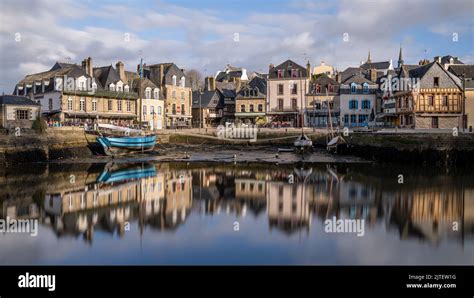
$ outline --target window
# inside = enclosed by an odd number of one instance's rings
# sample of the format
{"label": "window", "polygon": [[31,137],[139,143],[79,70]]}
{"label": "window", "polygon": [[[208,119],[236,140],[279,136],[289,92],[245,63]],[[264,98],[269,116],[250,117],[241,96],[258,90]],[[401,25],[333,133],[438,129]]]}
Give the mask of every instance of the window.
{"label": "window", "polygon": [[145,116],[147,113],[147,108],[145,104],[143,107],[143,115]]}
{"label": "window", "polygon": [[85,101],[84,97],[81,97],[80,100],[80,110],[81,112],[85,112]]}
{"label": "window", "polygon": [[351,118],[351,122],[352,124],[356,123],[356,115],[352,115],[350,116]]}
{"label": "window", "polygon": [[181,92],[181,100],[185,100],[185,93],[183,92]]}
{"label": "window", "polygon": [[284,88],[283,84],[278,84],[278,88],[277,93],[279,95],[283,95],[284,93]]}
{"label": "window", "polygon": [[448,96],[442,96],[442,105],[444,106],[448,106]]}
{"label": "window", "polygon": [[109,87],[110,91],[115,91],[115,85],[114,84],[110,84]]}
{"label": "window", "polygon": [[131,101],[129,100],[127,100],[127,112],[130,112],[131,110]]}
{"label": "window", "polygon": [[254,105],[252,104],[250,104],[250,112],[254,112]]}
{"label": "window", "polygon": [[350,100],[349,103],[349,109],[352,109],[353,110],[358,108],[358,101],[353,99],[354,100]]}
{"label": "window", "polygon": [[129,87],[127,84],[124,88],[124,91],[128,93],[129,91]]}
{"label": "window", "polygon": [[161,106],[158,106],[157,109],[157,114],[160,115],[162,114],[162,111]]}
{"label": "window", "polygon": [[16,120],[28,120],[29,118],[29,111],[27,110],[16,110]]}
{"label": "window", "polygon": [[434,96],[430,95],[429,97],[428,95],[428,104],[429,106],[433,106],[434,104]]}
{"label": "window", "polygon": [[92,101],[92,111],[97,111],[97,101],[98,100],[94,99]]}
{"label": "window", "polygon": [[291,69],[291,77],[296,78],[294,77],[298,77],[298,69]]}
{"label": "window", "polygon": [[245,105],[241,105],[241,112],[245,112]]}
{"label": "window", "polygon": [[432,128],[438,128],[438,117],[432,117]]}
{"label": "window", "polygon": [[177,78],[174,74],[172,77],[172,85],[177,86]]}
{"label": "window", "polygon": [[356,89],[357,89],[355,84],[351,84],[351,93],[356,93]]}
{"label": "window", "polygon": [[175,116],[176,112],[176,104],[172,104],[172,114],[174,114]]}
{"label": "window", "polygon": [[263,104],[258,104],[258,112],[263,112]]}
{"label": "window", "polygon": [[176,99],[176,91],[172,91],[172,98],[175,99]]}
{"label": "window", "polygon": [[68,109],[69,111],[73,111],[73,101],[72,97],[69,97],[68,100]]}
{"label": "window", "polygon": [[185,106],[183,103],[181,106],[181,114],[184,115],[185,113]]}
{"label": "window", "polygon": [[316,93],[321,93],[321,86],[320,85],[316,85]]}
{"label": "window", "polygon": [[369,87],[367,83],[366,82],[363,86],[363,93],[368,93],[369,91]]}
{"label": "window", "polygon": [[181,87],[185,87],[185,77],[183,77],[185,76],[181,77],[180,81],[180,85]]}
{"label": "window", "polygon": [[279,98],[281,99],[278,99],[278,110],[282,111],[283,109],[283,99]]}
{"label": "window", "polygon": [[296,98],[292,98],[291,101],[291,108],[294,110],[298,109],[297,108],[297,100]]}
{"label": "window", "polygon": [[145,97],[146,99],[150,99],[151,97],[151,90],[150,88],[146,88],[145,93]]}
{"label": "window", "polygon": [[433,85],[435,88],[439,87],[439,77],[434,77],[434,80]]}
{"label": "window", "polygon": [[334,92],[334,86],[332,85],[328,85],[328,90],[329,88],[328,92]]}
{"label": "window", "polygon": [[362,109],[370,109],[370,101],[368,100],[363,100],[362,103]]}
{"label": "window", "polygon": [[118,92],[122,92],[122,86],[121,85],[117,85],[117,90]]}
{"label": "window", "polygon": [[278,78],[283,78],[283,70],[279,69],[278,71],[277,69],[277,74]]}
{"label": "window", "polygon": [[359,115],[359,123],[366,123],[368,120],[368,115]]}
{"label": "window", "polygon": [[291,89],[291,94],[296,95],[297,93],[297,84],[292,84]]}
{"label": "window", "polygon": [[118,111],[122,111],[122,100],[118,100],[117,103],[117,107]]}
{"label": "window", "polygon": [[159,99],[159,91],[160,90],[156,89],[154,91],[154,99]]}
{"label": "window", "polygon": [[349,115],[344,115],[344,123],[348,123],[349,121]]}
{"label": "window", "polygon": [[113,107],[113,103],[111,99],[109,99],[108,102],[108,110],[111,111],[112,111]]}
{"label": "window", "polygon": [[48,106],[50,111],[53,110],[53,99],[51,98],[49,98],[48,102]]}
{"label": "window", "polygon": [[154,115],[155,114],[154,110],[154,106],[150,106],[150,115]]}

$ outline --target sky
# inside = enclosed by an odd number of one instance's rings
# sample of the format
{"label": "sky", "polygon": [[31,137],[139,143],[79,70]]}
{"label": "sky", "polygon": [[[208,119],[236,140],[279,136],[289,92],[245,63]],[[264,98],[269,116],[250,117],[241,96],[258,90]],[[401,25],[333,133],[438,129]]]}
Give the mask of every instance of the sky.
{"label": "sky", "polygon": [[474,1],[470,0],[295,0],[200,0],[150,1],[74,0],[1,0],[0,5],[0,92],[11,93],[16,83],[26,75],[49,70],[56,61],[80,63],[84,58],[92,56],[94,66],[114,65],[118,61],[124,62],[126,70],[135,71],[141,57],[148,64],[173,62],[185,70],[196,69],[205,75],[213,75],[227,64],[246,68],[249,72],[254,71],[266,73],[270,64],[278,65],[289,58],[304,66],[308,59],[313,67],[323,61],[341,71],[350,66],[357,66],[366,59],[370,49],[372,61],[387,61],[392,59],[395,66],[398,59],[398,52],[401,44],[406,64],[417,64],[419,60],[436,56],[453,55],[465,63],[474,64],[474,38],[473,29]]}

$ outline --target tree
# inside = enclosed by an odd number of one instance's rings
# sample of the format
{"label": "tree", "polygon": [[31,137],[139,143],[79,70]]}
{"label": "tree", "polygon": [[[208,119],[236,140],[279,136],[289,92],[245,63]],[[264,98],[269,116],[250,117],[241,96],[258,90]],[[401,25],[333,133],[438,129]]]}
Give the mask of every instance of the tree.
{"label": "tree", "polygon": [[189,80],[191,85],[192,90],[195,91],[199,90],[200,87],[202,89],[204,86],[203,77],[202,73],[195,69],[190,69],[185,72],[185,74]]}

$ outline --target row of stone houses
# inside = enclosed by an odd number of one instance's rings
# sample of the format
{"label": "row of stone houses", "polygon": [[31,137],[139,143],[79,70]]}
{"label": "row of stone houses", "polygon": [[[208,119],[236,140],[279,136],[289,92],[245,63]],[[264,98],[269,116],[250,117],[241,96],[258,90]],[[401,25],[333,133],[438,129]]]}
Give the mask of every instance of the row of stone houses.
{"label": "row of stone houses", "polygon": [[82,61],[82,65],[67,63],[57,63],[48,71],[25,76],[15,87],[14,94],[28,97],[35,102],[41,105],[42,112],[48,119],[71,125],[89,123],[112,123],[120,125],[129,125],[138,124],[153,129],[187,127],[191,126],[191,92],[190,83],[183,71],[173,63],[166,63],[149,65],[143,64],[138,65],[136,72],[126,71],[123,63],[119,61],[114,67],[111,65],[98,67],[94,67],[90,57]]}
{"label": "row of stone houses", "polygon": [[369,51],[367,59],[358,66],[339,71],[323,62],[312,69],[309,62],[304,67],[289,59],[276,66],[270,64],[268,74],[254,73],[248,74],[246,69],[228,65],[214,76],[206,77],[203,90],[191,90],[191,81],[183,70],[173,63],[146,64],[140,63],[135,72],[125,70],[124,64],[120,61],[113,65],[94,67],[91,57],[84,59],[81,65],[69,63],[57,63],[48,71],[25,76],[15,87],[14,94],[29,97],[32,101],[41,105],[41,111],[49,118],[65,124],[102,123],[113,123],[121,125],[140,125],[151,129],[197,127],[212,127],[229,122],[234,123],[259,124],[269,123],[274,126],[313,127],[360,127],[373,125],[412,128],[451,128],[455,127],[472,128],[474,124],[474,106],[473,89],[474,65],[466,65],[453,56],[435,57],[433,61],[422,60],[416,65],[404,64],[401,47],[396,68],[391,60],[373,62]]}

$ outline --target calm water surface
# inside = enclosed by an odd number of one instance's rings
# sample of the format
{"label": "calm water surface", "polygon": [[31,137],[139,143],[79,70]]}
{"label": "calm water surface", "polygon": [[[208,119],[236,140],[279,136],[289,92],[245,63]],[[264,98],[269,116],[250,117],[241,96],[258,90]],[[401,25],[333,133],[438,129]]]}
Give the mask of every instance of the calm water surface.
{"label": "calm water surface", "polygon": [[[301,165],[295,166],[214,164],[112,163],[106,164],[49,164],[7,169],[0,173],[0,218],[35,219],[39,221],[38,235],[0,233],[0,264],[275,264],[308,265],[457,264],[474,265],[474,170],[446,170],[374,165]],[[360,238],[354,233],[326,233],[324,221],[334,217],[341,219],[364,219],[364,235]],[[399,183],[399,175],[403,175],[403,184]]]}

